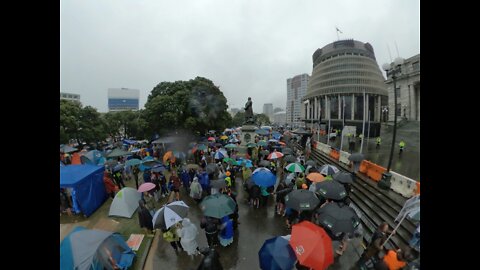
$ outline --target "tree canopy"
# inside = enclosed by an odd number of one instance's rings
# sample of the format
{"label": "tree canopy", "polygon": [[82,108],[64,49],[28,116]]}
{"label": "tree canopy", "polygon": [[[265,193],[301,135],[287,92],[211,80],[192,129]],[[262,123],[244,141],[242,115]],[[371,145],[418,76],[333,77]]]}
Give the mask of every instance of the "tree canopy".
{"label": "tree canopy", "polygon": [[201,77],[197,77],[188,81],[162,82],[155,86],[148,98],[145,107],[145,120],[148,122],[150,131],[163,133],[169,131],[173,128],[178,130],[185,129],[197,132],[204,133],[209,130],[218,130],[230,125],[232,120],[227,111],[227,101],[225,97],[218,87],[214,85],[211,80]]}

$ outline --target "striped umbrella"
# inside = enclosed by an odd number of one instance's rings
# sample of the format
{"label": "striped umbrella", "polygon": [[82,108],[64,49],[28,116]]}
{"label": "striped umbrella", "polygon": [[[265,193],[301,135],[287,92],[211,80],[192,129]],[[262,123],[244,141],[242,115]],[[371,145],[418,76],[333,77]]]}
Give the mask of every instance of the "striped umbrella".
{"label": "striped umbrella", "polygon": [[332,165],[326,164],[327,165],[323,165],[319,170],[319,173],[326,175],[332,175],[340,171],[339,170],[337,167],[336,167]]}
{"label": "striped umbrella", "polygon": [[175,201],[171,203],[164,206],[157,211],[154,215],[152,220],[154,228],[158,228],[167,229],[183,219],[183,218],[187,216],[189,206],[182,201]]}
{"label": "striped umbrella", "polygon": [[291,172],[300,172],[300,173],[304,171],[305,169],[301,164],[295,163],[291,163],[289,164],[284,168]]}
{"label": "striped umbrella", "polygon": [[280,158],[284,156],[285,155],[280,152],[275,151],[273,152],[269,155],[268,155],[267,159],[275,159]]}

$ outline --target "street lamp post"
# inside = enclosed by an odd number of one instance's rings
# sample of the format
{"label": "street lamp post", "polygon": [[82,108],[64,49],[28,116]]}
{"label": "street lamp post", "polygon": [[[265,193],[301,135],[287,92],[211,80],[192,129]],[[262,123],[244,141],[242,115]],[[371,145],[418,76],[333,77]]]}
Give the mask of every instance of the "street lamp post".
{"label": "street lamp post", "polygon": [[392,140],[390,154],[386,173],[383,173],[381,181],[378,182],[379,187],[386,189],[390,188],[390,180],[392,176],[390,172],[393,156],[394,148],[396,137],[397,115],[397,94],[396,81],[397,77],[401,72],[401,66],[405,60],[399,57],[394,60],[394,67],[392,68],[390,64],[383,64],[382,67],[386,72],[387,78],[390,75],[393,81],[394,95],[394,123]]}
{"label": "street lamp post", "polygon": [[383,106],[382,109],[383,116],[384,122],[387,122],[388,114],[388,106]]}

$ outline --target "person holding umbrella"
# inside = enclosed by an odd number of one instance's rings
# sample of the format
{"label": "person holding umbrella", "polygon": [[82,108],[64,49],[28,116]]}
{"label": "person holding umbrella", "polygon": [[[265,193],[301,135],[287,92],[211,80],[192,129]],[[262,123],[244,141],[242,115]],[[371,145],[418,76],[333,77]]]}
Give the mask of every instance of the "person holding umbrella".
{"label": "person holding umbrella", "polygon": [[150,236],[153,236],[153,226],[152,215],[151,215],[149,210],[145,207],[145,204],[143,200],[139,200],[139,207],[138,214],[140,227],[144,229],[147,233],[150,232]]}
{"label": "person holding umbrella", "polygon": [[172,226],[168,229],[162,229],[163,235],[162,235],[165,240],[170,243],[170,244],[175,251],[176,252],[178,252],[178,247],[180,247],[183,251],[183,246],[181,245],[180,238],[177,232],[178,224],[177,222],[177,225]]}
{"label": "person holding umbrella", "polygon": [[197,269],[198,270],[223,270],[223,268],[220,262],[219,258],[220,256],[217,251],[213,248],[206,248],[201,251],[201,254],[205,255],[201,262]]}
{"label": "person holding umbrella", "polygon": [[232,221],[228,216],[224,216],[221,220],[222,224],[221,223],[220,234],[218,235],[218,239],[221,245],[225,247],[226,246],[230,245],[233,241],[233,233],[234,235],[233,229],[233,225]]}
{"label": "person holding umbrella", "polygon": [[105,169],[104,174],[103,181],[107,192],[110,196],[113,200],[115,196],[115,190],[116,192],[117,188],[110,177],[109,173]]}

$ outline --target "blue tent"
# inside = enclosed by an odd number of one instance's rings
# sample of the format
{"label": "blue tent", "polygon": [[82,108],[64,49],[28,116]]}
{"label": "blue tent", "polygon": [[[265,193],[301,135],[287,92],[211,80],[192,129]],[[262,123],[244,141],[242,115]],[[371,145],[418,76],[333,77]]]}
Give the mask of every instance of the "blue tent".
{"label": "blue tent", "polygon": [[112,232],[97,230],[89,230],[83,227],[78,226],[64,238],[60,245],[60,270],[95,270],[112,269],[112,258],[120,269],[128,269],[132,264],[135,255],[131,249],[120,235]]}
{"label": "blue tent", "polygon": [[73,208],[77,213],[80,211],[88,217],[97,209],[99,208],[108,197],[103,180],[104,168],[103,166],[99,167],[94,165],[85,164],[83,165],[71,165],[60,167],[60,188],[72,188],[73,190],[72,194]]}

